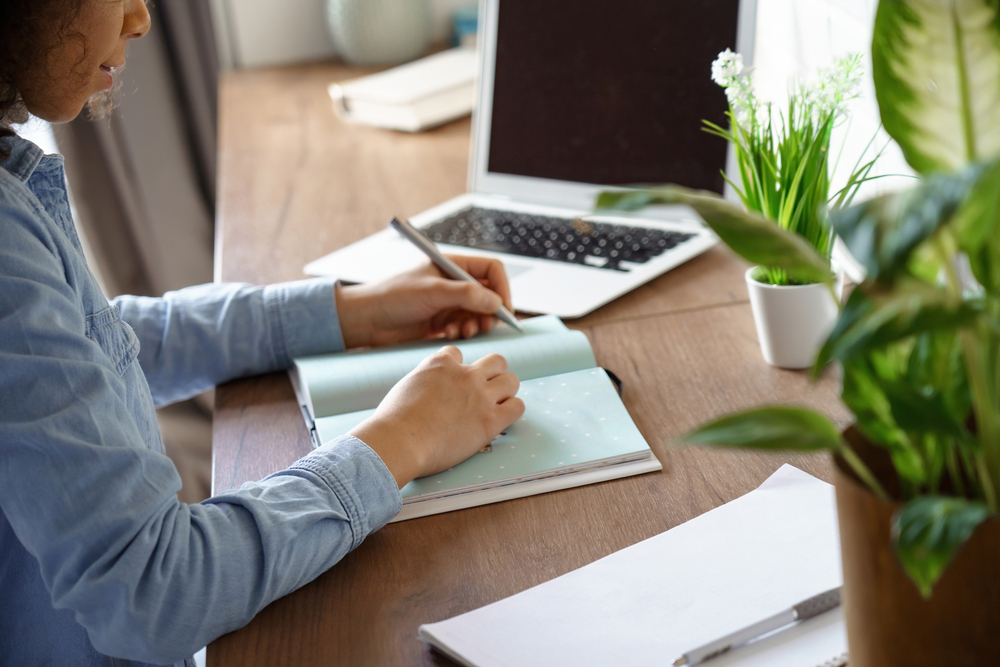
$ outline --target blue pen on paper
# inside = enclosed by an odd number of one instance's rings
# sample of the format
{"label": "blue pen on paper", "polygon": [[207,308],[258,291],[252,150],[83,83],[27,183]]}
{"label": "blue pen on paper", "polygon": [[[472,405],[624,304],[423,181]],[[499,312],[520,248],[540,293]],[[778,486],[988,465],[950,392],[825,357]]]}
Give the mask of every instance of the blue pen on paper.
{"label": "blue pen on paper", "polygon": [[[406,221],[394,217],[390,220],[389,225],[429,257],[433,263],[450,277],[454,279],[479,284],[479,282],[451,260],[440,252],[436,245]],[[495,316],[522,333],[523,328],[514,315],[501,304],[500,308],[496,311]]]}

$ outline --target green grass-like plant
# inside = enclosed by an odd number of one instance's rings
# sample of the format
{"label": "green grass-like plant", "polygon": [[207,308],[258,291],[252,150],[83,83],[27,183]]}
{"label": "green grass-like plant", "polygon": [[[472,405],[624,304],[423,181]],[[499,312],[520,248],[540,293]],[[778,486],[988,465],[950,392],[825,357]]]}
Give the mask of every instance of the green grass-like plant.
{"label": "green grass-like plant", "polygon": [[[752,73],[744,70],[741,57],[727,49],[713,65],[713,79],[727,92],[729,130],[704,120],[705,130],[726,140],[734,146],[739,182],[725,178],[738,194],[745,208],[775,222],[778,226],[803,238],[829,263],[834,238],[828,215],[831,199],[830,143],[834,126],[845,118],[845,103],[856,97],[862,70],[860,54],[851,55],[838,60],[813,83],[794,83],[785,110],[776,114],[772,105],[761,103],[754,90]],[[850,201],[860,185],[868,179],[875,160],[856,166],[846,186],[833,195],[838,206]],[[801,276],[794,276],[780,266],[760,265],[757,278],[772,285],[789,285],[813,282]]]}

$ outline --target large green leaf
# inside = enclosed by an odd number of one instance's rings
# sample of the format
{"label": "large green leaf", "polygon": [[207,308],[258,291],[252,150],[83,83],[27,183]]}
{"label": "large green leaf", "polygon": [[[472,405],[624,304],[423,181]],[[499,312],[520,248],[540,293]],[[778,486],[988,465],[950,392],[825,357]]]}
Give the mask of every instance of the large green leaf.
{"label": "large green leaf", "polygon": [[885,195],[833,213],[831,223],[857,260],[864,266],[869,279],[889,283],[905,269],[914,250],[942,226],[949,221],[965,200],[983,172],[985,165],[977,164],[953,174],[937,174],[923,179],[919,186],[899,193]]}
{"label": "large green leaf", "polygon": [[941,394],[930,388],[921,388],[906,382],[893,382],[883,386],[897,424],[905,431],[930,432],[961,439],[967,435],[963,422],[956,420],[950,412]]}
{"label": "large green leaf", "polygon": [[990,164],[982,166],[974,172],[979,175],[958,215],[955,224],[955,234],[961,249],[967,252],[976,252],[996,234],[1000,220],[1000,159]]}
{"label": "large green leaf", "polygon": [[730,248],[749,262],[764,266],[784,269],[799,282],[832,283],[832,277],[829,261],[800,236],[783,229],[776,223],[758,214],[745,211],[710,192],[690,190],[675,185],[654,188],[617,192],[603,192],[596,203],[598,209],[637,210],[654,204],[683,204],[692,207]]}
{"label": "large green leaf", "polygon": [[921,484],[927,475],[924,462],[905,431],[896,423],[893,407],[885,391],[885,385],[898,381],[902,374],[900,361],[893,361],[893,357],[901,357],[897,350],[881,350],[861,357],[852,358],[843,364],[843,380],[842,399],[854,415],[857,426],[870,441],[888,449],[897,472],[903,479],[915,484]]}
{"label": "large green leaf", "polygon": [[875,88],[884,127],[899,144],[909,164],[922,174],[956,169],[974,161],[1000,155],[1000,124],[996,121],[1000,100],[1000,17],[997,0],[881,0],[877,11],[872,48]]}
{"label": "large green leaf", "polygon": [[930,598],[934,587],[948,566],[979,525],[989,517],[989,509],[984,503],[961,498],[938,496],[920,496],[906,503],[893,519],[893,546],[905,571],[925,599]]}
{"label": "large green leaf", "polygon": [[996,161],[981,177],[973,188],[962,208],[956,216],[955,225],[956,237],[960,248],[967,253],[973,273],[981,285],[989,292],[995,295],[1000,294],[1000,161]]}
{"label": "large green leaf", "polygon": [[858,427],[867,438],[877,444],[889,448],[908,445],[908,438],[895,422],[891,406],[882,387],[883,382],[870,360],[864,357],[847,360],[843,366],[843,378],[842,399],[854,415]]}
{"label": "large green leaf", "polygon": [[754,448],[761,449],[809,451],[822,450],[839,451],[842,446],[839,431],[831,421],[819,413],[803,408],[780,406],[774,406],[736,413],[706,424],[683,438],[686,442],[721,446]]}
{"label": "large green leaf", "polygon": [[925,394],[932,393],[939,395],[952,419],[958,423],[964,424],[972,409],[971,398],[966,369],[961,352],[961,345],[957,331],[936,331],[921,334],[916,337],[908,362],[905,381]]}
{"label": "large green leaf", "polygon": [[970,300],[955,302],[953,297],[943,289],[915,280],[901,281],[885,291],[866,283],[855,290],[849,298],[833,331],[819,353],[812,374],[817,375],[824,365],[833,360],[843,361],[862,354],[869,350],[877,349],[904,338],[931,331],[947,331],[970,325],[982,314],[982,303]]}
{"label": "large green leaf", "polygon": [[897,425],[908,434],[911,446],[891,449],[892,458],[897,470],[903,477],[916,485],[924,485],[936,488],[944,463],[944,446],[959,446],[974,447],[975,440],[964,426],[965,415],[960,420],[955,418],[946,405],[944,396],[931,387],[920,387],[904,382],[883,383],[883,387]]}

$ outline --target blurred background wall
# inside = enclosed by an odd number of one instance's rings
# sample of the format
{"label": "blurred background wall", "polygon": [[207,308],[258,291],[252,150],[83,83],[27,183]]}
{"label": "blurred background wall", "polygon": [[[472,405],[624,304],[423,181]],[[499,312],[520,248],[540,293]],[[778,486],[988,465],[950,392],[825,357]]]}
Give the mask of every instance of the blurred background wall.
{"label": "blurred background wall", "polygon": [[[228,68],[255,67],[329,58],[335,55],[336,49],[325,28],[326,14],[323,0],[287,0],[281,3],[270,0],[210,0],[212,14],[216,27],[222,66]],[[451,13],[456,9],[476,4],[475,0],[431,0],[435,38],[443,41],[449,34]]]}

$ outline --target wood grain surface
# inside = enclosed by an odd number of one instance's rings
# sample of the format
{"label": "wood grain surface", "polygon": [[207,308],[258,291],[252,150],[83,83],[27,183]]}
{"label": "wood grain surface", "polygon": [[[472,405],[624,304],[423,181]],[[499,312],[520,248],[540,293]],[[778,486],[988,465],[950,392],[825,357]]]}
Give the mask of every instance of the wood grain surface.
{"label": "wood grain surface", "polygon": [[[590,336],[599,362],[624,380],[624,403],[665,467],[662,472],[387,525],[319,579],[264,609],[246,628],[220,638],[209,647],[209,666],[451,665],[415,639],[418,626],[477,608],[551,579],[677,525],[752,490],[786,461],[829,481],[833,472],[825,456],[735,452],[673,446],[680,435],[706,420],[742,407],[778,402],[811,406],[845,424],[849,415],[838,399],[838,380],[832,371],[811,385],[802,373],[769,368],[761,359],[743,280],[745,265],[723,249],[715,249],[570,325]],[[220,209],[217,271],[221,279],[262,283],[296,279],[305,263],[380,228],[391,213],[413,214],[464,190],[469,125],[463,120],[427,134],[406,135],[341,124],[332,115],[324,88],[332,79],[354,77],[358,71],[329,65],[226,74],[221,89]],[[287,466],[311,448],[287,377],[276,374],[232,382],[217,391],[214,427],[214,493],[233,488]]]}
{"label": "wood grain surface", "polygon": [[303,278],[302,266],[312,260],[384,228],[393,215],[410,216],[465,191],[470,127],[468,118],[416,135],[342,123],[334,116],[327,88],[331,82],[352,78],[368,71],[328,65],[311,66],[225,73],[220,84],[219,167],[216,275],[228,280],[265,284]]}

